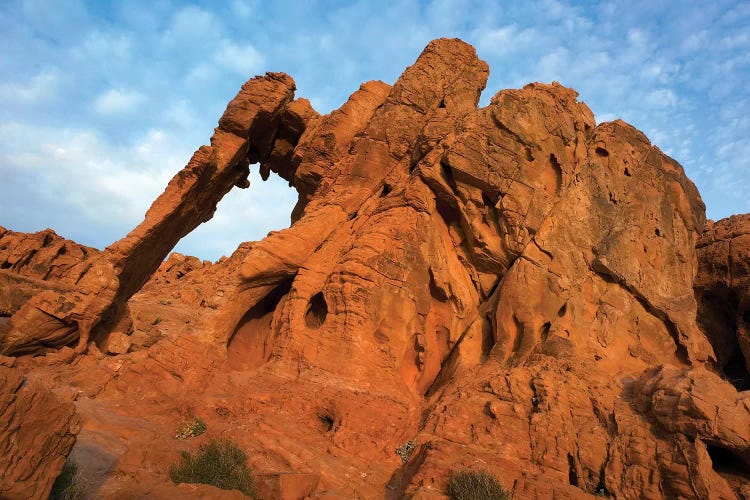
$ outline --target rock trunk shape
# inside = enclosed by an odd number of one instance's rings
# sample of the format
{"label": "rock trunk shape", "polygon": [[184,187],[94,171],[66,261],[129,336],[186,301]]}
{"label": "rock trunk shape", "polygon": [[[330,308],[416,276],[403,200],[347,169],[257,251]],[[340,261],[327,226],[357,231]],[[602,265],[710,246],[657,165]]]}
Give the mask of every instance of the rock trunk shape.
{"label": "rock trunk shape", "polygon": [[203,146],[196,151],[187,166],[172,179],[163,194],[152,204],[143,222],[126,236],[103,251],[81,262],[74,292],[62,295],[54,291],[39,294],[25,304],[12,318],[9,331],[0,342],[2,353],[12,355],[34,352],[45,347],[60,347],[79,339],[78,350],[84,349],[94,328],[103,322],[105,329],[120,318],[127,300],[143,286],[178,241],[200,224],[211,218],[219,201],[233,186],[248,187],[249,163],[264,162],[271,156],[282,115],[292,99],[295,88],[293,79],[281,73],[271,73],[246,82],[234,100],[230,102],[208,146]]}
{"label": "rock trunk shape", "polygon": [[[131,347],[116,357],[88,355],[60,371],[59,391],[71,386],[95,396],[76,402],[85,419],[82,441],[107,428],[115,438],[90,446],[113,460],[99,492],[155,491],[170,457],[178,455],[169,427],[189,410],[205,419],[210,432],[236,438],[267,487],[316,497],[441,498],[451,471],[483,469],[495,475],[518,498],[735,498],[750,494],[749,436],[750,402],[725,377],[726,359],[736,354],[724,330],[707,334],[697,324],[693,284],[711,283],[710,273],[695,281],[705,219],[703,202],[680,166],[622,120],[599,124],[575,91],[552,82],[498,92],[484,108],[477,108],[489,71],[470,46],[458,40],[435,39],[393,85],[367,82],[338,110],[320,117],[302,99],[286,104],[278,117],[279,130],[267,136],[262,175],[282,175],[300,194],[290,227],[241,246],[228,258],[209,265],[176,256],[128,302],[136,331],[153,326],[154,344]],[[234,126],[222,119],[219,125],[230,133]],[[119,422],[146,431],[134,433]]]}

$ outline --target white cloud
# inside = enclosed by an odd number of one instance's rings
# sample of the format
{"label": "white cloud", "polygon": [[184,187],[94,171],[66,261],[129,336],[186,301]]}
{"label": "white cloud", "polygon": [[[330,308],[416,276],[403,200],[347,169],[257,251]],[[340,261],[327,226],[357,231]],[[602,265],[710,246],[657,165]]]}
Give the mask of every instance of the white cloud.
{"label": "white cloud", "polygon": [[[699,186],[713,218],[750,210],[745,192],[749,192],[750,91],[745,84],[750,78],[750,7],[744,3],[680,4],[667,2],[587,4],[571,0],[539,0],[490,6],[478,0],[399,0],[390,3],[360,2],[322,7],[320,0],[287,3],[232,0],[221,5],[184,6],[161,0],[140,11],[116,3],[104,10],[82,1],[17,0],[0,9],[0,44],[4,47],[0,71],[0,224],[13,226],[31,217],[68,234],[92,228],[90,233],[118,237],[140,220],[147,206],[199,145],[206,142],[225,105],[245,79],[266,69],[287,71],[298,82],[298,96],[311,98],[315,107],[324,113],[339,105],[364,81],[377,78],[392,83],[431,38],[457,36],[473,44],[492,69],[483,102],[500,89],[556,79],[578,90],[600,121],[622,117],[643,130],[662,149],[675,155]],[[281,180],[280,185],[255,183],[249,191],[232,192],[203,237],[187,241],[200,253],[210,242],[225,242],[235,235],[262,234],[288,217],[294,196]],[[282,214],[276,219],[256,210],[260,201]],[[276,193],[263,198],[261,187]],[[100,246],[110,242],[86,242]]]}
{"label": "white cloud", "polygon": [[54,69],[45,69],[26,82],[22,83],[17,83],[11,82],[0,85],[0,99],[11,101],[20,101],[28,103],[38,103],[46,101],[56,97],[60,78],[58,72]]}
{"label": "white cloud", "polygon": [[135,111],[140,103],[143,101],[143,95],[136,91],[115,89],[109,89],[97,97],[94,102],[94,108],[98,114],[107,115],[129,113]]}
{"label": "white cloud", "polygon": [[648,92],[644,97],[644,103],[656,109],[671,108],[675,107],[677,104],[677,98],[674,92],[670,89],[661,88]]}
{"label": "white cloud", "polygon": [[182,167],[189,157],[184,147],[161,131],[151,130],[132,144],[116,145],[103,138],[94,130],[78,129],[53,129],[17,123],[0,125],[0,134],[16,146],[0,155],[0,171],[8,175],[21,175],[38,179],[34,187],[39,197],[63,200],[79,214],[79,220],[111,225],[121,228],[133,227],[145,210],[166,185],[167,180]]}
{"label": "white cloud", "polygon": [[213,13],[195,6],[189,6],[181,9],[176,12],[168,29],[162,34],[161,43],[167,49],[176,51],[185,55],[184,52],[192,50],[194,56],[203,53],[203,48],[212,45],[221,38],[224,29],[222,21]]}
{"label": "white cloud", "polygon": [[474,36],[477,36],[477,48],[481,53],[496,56],[504,56],[524,49],[539,42],[540,37],[539,33],[533,28],[528,28],[520,29],[516,24],[512,24],[493,29],[476,31]]}
{"label": "white cloud", "polygon": [[190,84],[197,84],[199,85],[211,82],[219,77],[220,73],[215,65],[205,63],[201,62],[189,69],[185,76],[185,81]]}
{"label": "white cloud", "polygon": [[88,34],[81,45],[74,50],[75,54],[86,59],[90,62],[92,58],[99,60],[122,60],[130,57],[134,43],[131,36],[124,33],[112,31],[110,32],[97,30]]}
{"label": "white cloud", "polygon": [[237,45],[227,40],[222,40],[214,55],[214,60],[220,65],[229,70],[249,78],[257,73],[264,63],[264,56],[250,44]]}

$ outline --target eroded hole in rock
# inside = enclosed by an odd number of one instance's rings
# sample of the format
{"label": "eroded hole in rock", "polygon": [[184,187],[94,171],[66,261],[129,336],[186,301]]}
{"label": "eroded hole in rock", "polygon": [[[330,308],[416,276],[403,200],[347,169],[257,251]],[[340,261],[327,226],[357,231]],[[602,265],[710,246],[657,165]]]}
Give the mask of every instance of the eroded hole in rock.
{"label": "eroded hole in rock", "polygon": [[609,156],[609,152],[605,149],[601,147],[596,147],[595,152],[598,156],[604,157],[608,157]]}
{"label": "eroded hole in rock", "polygon": [[328,432],[333,431],[335,426],[335,419],[333,414],[330,410],[324,409],[318,411],[316,415],[317,417],[318,425],[321,431],[325,433]]}
{"label": "eroded hole in rock", "polygon": [[712,462],[713,469],[718,473],[724,475],[737,476],[746,479],[750,479],[750,466],[739,456],[728,449],[712,445],[706,445],[709,456]]}
{"label": "eroded hole in rock", "polygon": [[659,228],[655,228],[654,232],[655,236],[659,237],[661,236],[661,232]]}
{"label": "eroded hole in rock", "polygon": [[382,190],[380,194],[380,198],[385,197],[392,192],[392,187],[388,184],[384,184]]}
{"label": "eroded hole in rock", "polygon": [[272,325],[273,315],[279,303],[290,291],[293,279],[289,279],[281,283],[260,301],[243,315],[228,342],[227,351],[228,363],[231,370],[245,371],[254,369],[260,366],[267,360],[273,346],[273,338]]}
{"label": "eroded hole in rock", "polygon": [[0,269],[9,269],[11,266],[11,264],[7,261],[0,264]]}
{"label": "eroded hole in rock", "polygon": [[454,178],[453,171],[452,167],[448,163],[446,159],[440,161],[441,173],[446,182],[452,190],[454,194],[458,194],[457,186]]}
{"label": "eroded hole in rock", "polygon": [[718,289],[697,291],[698,304],[698,322],[701,328],[706,334],[713,347],[717,357],[718,365],[726,379],[739,390],[750,390],[750,378],[738,339],[738,330],[741,321],[747,326],[750,319],[750,311],[740,311],[739,299],[734,291],[723,288]]}
{"label": "eroded hole in rock", "polygon": [[579,484],[578,479],[578,475],[576,470],[576,466],[574,457],[569,453],[568,455],[569,475],[568,473],[569,484],[573,486],[578,487]]}
{"label": "eroded hole in rock", "polygon": [[316,329],[321,327],[325,321],[328,313],[328,305],[322,292],[317,292],[310,300],[307,311],[305,315],[305,323],[308,328]]}
{"label": "eroded hole in rock", "polygon": [[550,328],[551,330],[551,322],[545,322],[541,330],[541,341],[543,342],[548,339]]}
{"label": "eroded hole in rock", "polygon": [[442,196],[438,195],[436,198],[436,209],[445,222],[447,226],[452,226],[456,227],[460,226],[461,216],[458,208],[454,205],[455,201],[446,196]]}
{"label": "eroded hole in rock", "polygon": [[628,168],[626,167],[624,170],[624,175],[628,177],[631,177],[631,174]]}
{"label": "eroded hole in rock", "polygon": [[438,108],[446,108],[446,105],[444,97],[440,102],[438,106]]}
{"label": "eroded hole in rock", "polygon": [[533,162],[535,158],[533,154],[531,149],[529,147],[525,147],[524,149],[525,155],[526,160],[529,162]]}
{"label": "eroded hole in rock", "polygon": [[737,349],[722,368],[727,380],[739,391],[742,391],[750,389],[750,373],[747,371],[744,358],[738,344],[737,345]]}
{"label": "eroded hole in rock", "polygon": [[567,303],[564,303],[560,308],[557,313],[558,317],[564,317],[567,311]]}
{"label": "eroded hole in rock", "polygon": [[483,321],[482,326],[482,352],[484,360],[489,355],[496,342],[494,331],[494,327],[491,315],[486,315]]}
{"label": "eroded hole in rock", "polygon": [[485,206],[493,208],[498,204],[499,198],[497,195],[494,195],[485,191],[482,191],[482,200]]}
{"label": "eroded hole in rock", "polygon": [[559,193],[562,185],[562,168],[557,158],[554,154],[550,154],[548,158],[548,164],[540,173],[542,184],[545,192],[548,196],[552,197]]}

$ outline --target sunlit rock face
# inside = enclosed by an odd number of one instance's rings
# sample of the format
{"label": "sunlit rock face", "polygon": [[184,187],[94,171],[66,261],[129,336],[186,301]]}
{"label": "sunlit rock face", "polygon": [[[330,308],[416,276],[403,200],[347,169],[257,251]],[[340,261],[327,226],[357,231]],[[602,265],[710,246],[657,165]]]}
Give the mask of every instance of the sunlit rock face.
{"label": "sunlit rock face", "polygon": [[[740,271],[749,264],[740,232],[718,223],[705,231],[704,203],[680,166],[622,120],[599,124],[575,91],[552,82],[497,92],[487,107],[477,108],[489,71],[470,46],[459,40],[435,39],[393,85],[365,82],[338,111],[319,117],[305,100],[286,93],[271,113],[253,115],[261,128],[247,136],[232,124],[246,119],[240,92],[216,129],[250,145],[225,165],[259,164],[263,176],[280,175],[300,194],[289,228],[241,246],[228,258],[211,264],[178,255],[166,260],[139,292],[111,300],[121,310],[128,306],[131,324],[103,328],[98,341],[115,331],[125,353],[109,357],[93,346],[71,366],[20,356],[15,369],[37,374],[65,397],[74,393],[83,424],[74,458],[110,457],[97,485],[102,496],[130,493],[182,495],[185,491],[164,486],[164,472],[180,453],[172,429],[188,414],[204,418],[210,436],[229,436],[248,452],[250,464],[271,495],[355,498],[441,497],[452,470],[489,470],[518,498],[592,498],[594,494],[628,498],[750,498],[750,398],[729,380],[743,340]],[[148,240],[128,237],[112,247],[126,259]],[[176,206],[188,206],[173,179]],[[737,296],[737,305],[721,304],[723,293]],[[732,318],[715,313],[732,306]]]}

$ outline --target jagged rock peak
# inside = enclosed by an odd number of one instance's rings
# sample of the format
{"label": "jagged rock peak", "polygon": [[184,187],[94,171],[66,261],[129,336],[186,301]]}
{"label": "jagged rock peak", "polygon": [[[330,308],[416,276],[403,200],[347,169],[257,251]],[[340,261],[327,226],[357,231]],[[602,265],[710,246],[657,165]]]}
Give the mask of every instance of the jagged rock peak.
{"label": "jagged rock peak", "polygon": [[[82,433],[87,451],[118,460],[101,491],[141,496],[178,496],[185,491],[163,483],[169,457],[178,456],[172,426],[189,411],[204,418],[210,431],[237,439],[273,497],[441,498],[451,471],[483,468],[497,476],[516,498],[750,498],[750,393],[737,391],[747,381],[744,283],[749,258],[740,219],[705,225],[705,209],[698,192],[681,167],[633,127],[620,120],[599,124],[575,91],[552,82],[499,91],[485,108],[477,108],[489,71],[470,46],[459,40],[434,40],[392,86],[379,82],[364,83],[339,109],[321,117],[303,98],[294,100],[292,79],[274,73],[250,80],[230,104],[209,146],[202,146],[154,204],[143,224],[109,249],[81,260],[82,277],[72,289],[41,292],[14,314],[11,335],[0,336],[5,352],[41,354],[51,347],[78,341],[77,329],[99,324],[88,353],[61,370],[60,353],[18,358],[18,368],[47,381],[62,395],[74,388],[84,428],[111,429],[112,439],[94,441]],[[161,263],[178,238],[212,215],[218,200],[234,185],[244,186],[250,162],[258,161],[263,175],[279,174],[299,191],[291,226],[256,242],[243,243],[231,256],[211,265],[177,255]],[[120,429],[122,420],[151,430],[134,434]]]}

